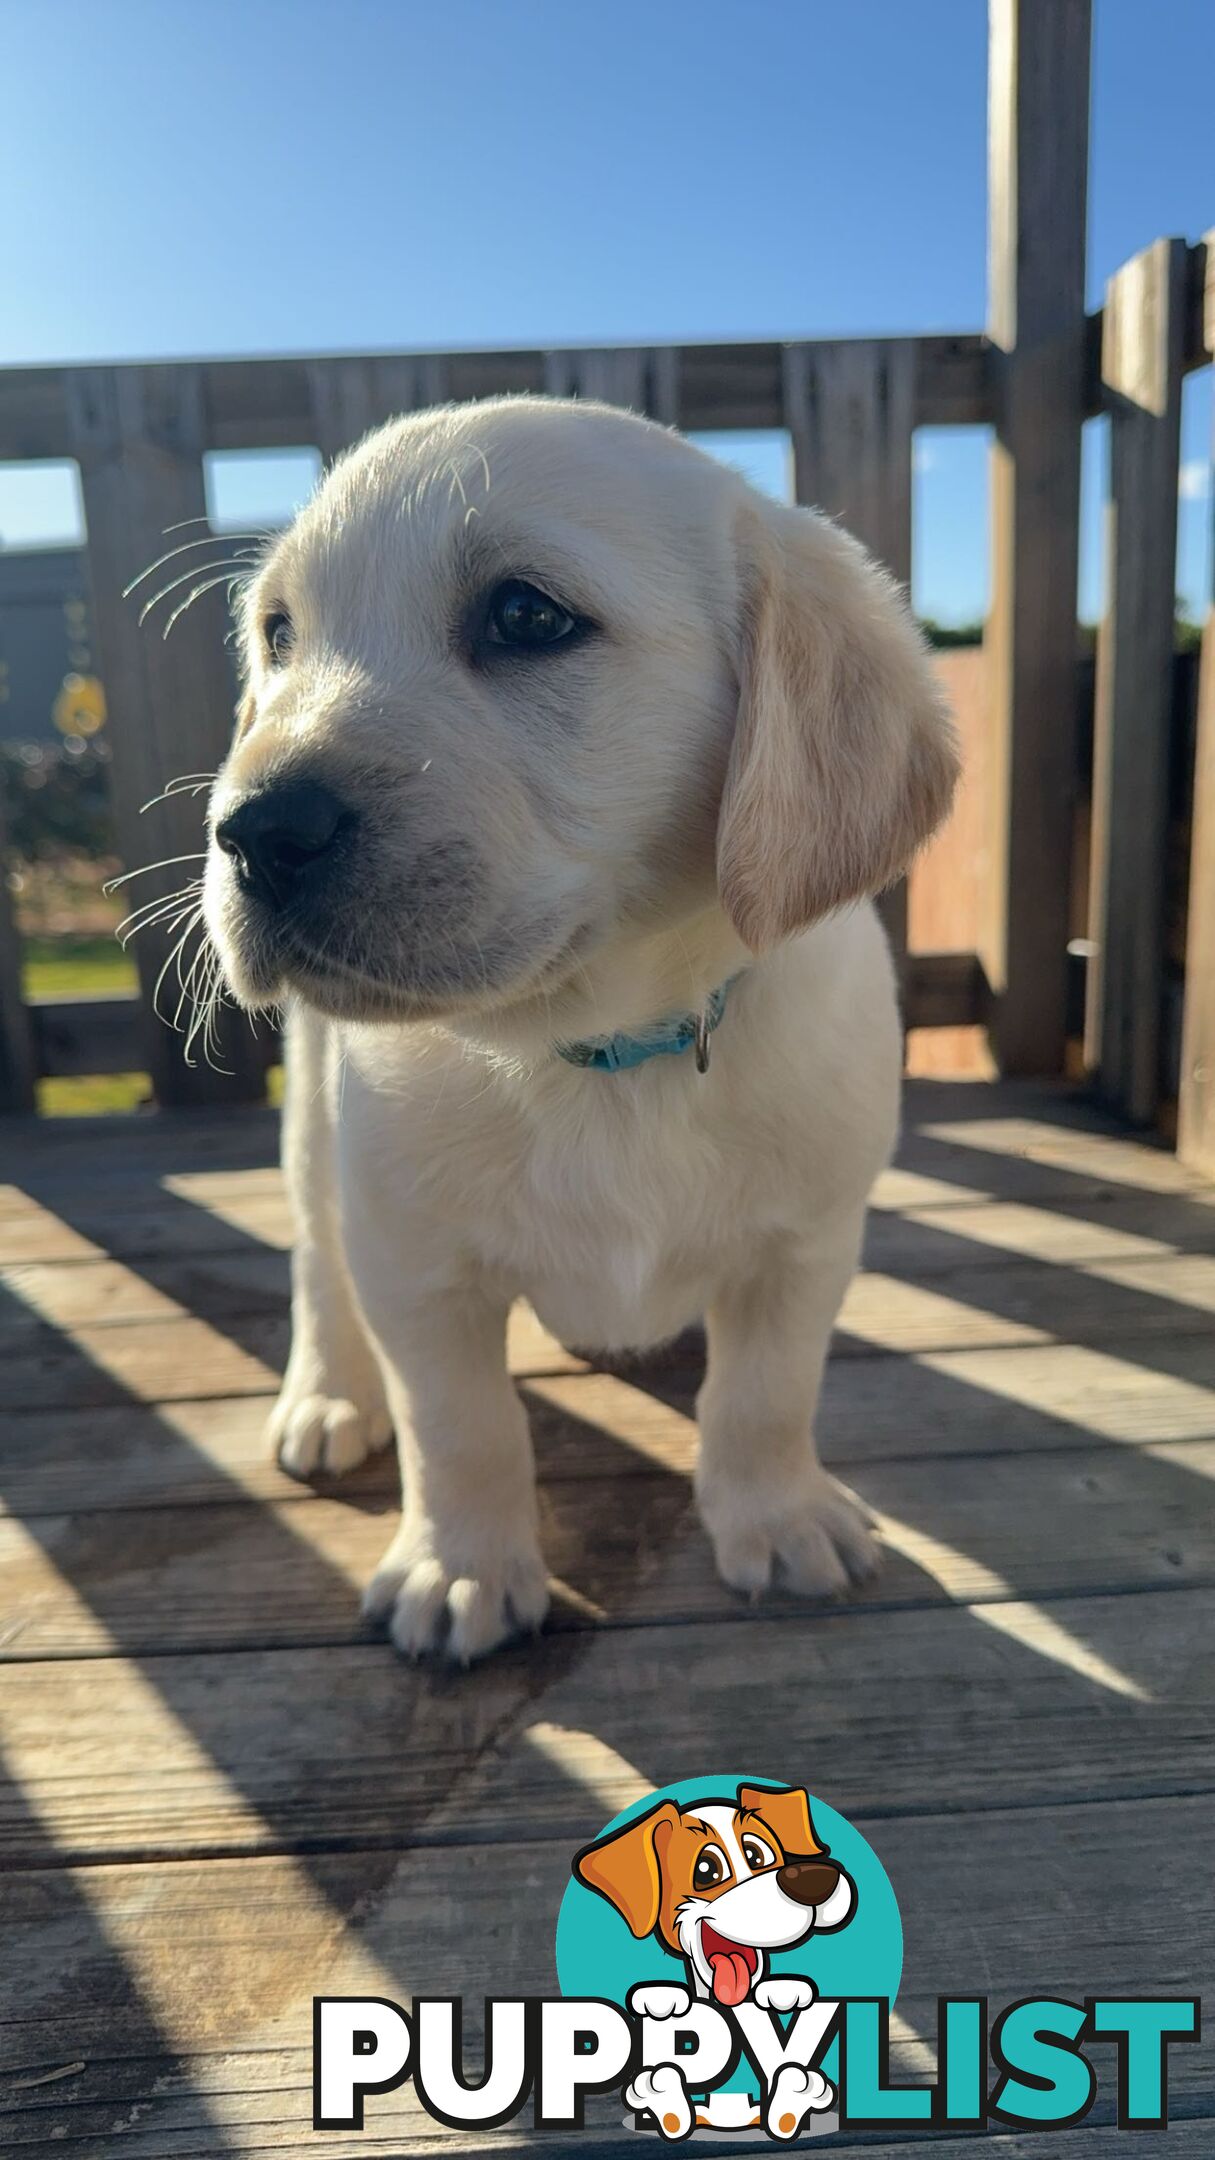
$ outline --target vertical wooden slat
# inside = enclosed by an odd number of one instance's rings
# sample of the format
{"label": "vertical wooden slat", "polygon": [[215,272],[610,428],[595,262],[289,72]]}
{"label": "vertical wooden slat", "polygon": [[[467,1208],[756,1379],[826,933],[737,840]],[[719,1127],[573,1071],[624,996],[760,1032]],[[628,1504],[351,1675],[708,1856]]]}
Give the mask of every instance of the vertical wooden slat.
{"label": "vertical wooden slat", "polygon": [[[232,551],[222,539],[177,556],[130,601],[122,596],[127,583],[166,551],[207,534],[201,455],[204,437],[201,371],[194,365],[74,369],[69,379],[74,447],[81,468],[93,610],[108,702],[113,804],[120,853],[127,868],[198,853],[204,845],[201,800],[183,795],[139,811],[181,773],[214,771],[225,754],[232,724],[233,686],[223,642],[227,617],[218,591],[199,598],[164,640],[166,614],[192,590],[187,581],[139,627],[139,598],[189,571],[202,584],[207,563]],[[264,1053],[243,1015],[227,1012],[221,1018],[215,1071],[196,1050],[197,1064],[186,1064],[183,1037],[153,1015],[155,981],[169,949],[165,935],[150,929],[133,941],[141,985],[144,1056],[160,1103],[173,1105],[258,1099],[264,1089]],[[135,880],[126,888],[132,906],[185,884],[203,869],[197,858]]]}
{"label": "vertical wooden slat", "polygon": [[639,348],[620,347],[607,349],[559,350],[547,352],[544,359],[545,389],[548,395],[564,397],[575,396],[614,404],[640,413],[647,409],[647,353]]}
{"label": "vertical wooden slat", "polygon": [[1084,288],[1091,0],[990,0],[989,193],[990,197],[989,328],[997,353],[997,436],[992,465],[992,602],[987,634],[991,708],[991,828],[981,956],[993,989],[992,1040],[998,1062],[1009,1073],[1055,1072],[1062,1068],[1065,1041],[1067,953],[1077,729],[1076,690],[1080,432],[1083,415],[1085,340]]}
{"label": "vertical wooden slat", "polygon": [[1182,240],[1160,240],[1124,266],[1108,284],[1102,331],[1102,376],[1111,429],[1106,608],[1098,638],[1089,919],[1090,959],[1085,1037],[1086,1065],[1108,1104],[1136,1121],[1150,1122],[1158,1105],[1178,484],[1184,322],[1189,254]]}
{"label": "vertical wooden slat", "polygon": [[[1215,1178],[1215,597],[1212,593],[1204,628],[1200,665],[1186,943],[1181,1072],[1178,1121],[1178,1152],[1189,1167]],[[1215,358],[1215,232],[1206,237],[1205,314],[1204,342],[1207,354]]]}
{"label": "vertical wooden slat", "polygon": [[[796,501],[818,507],[839,519],[906,587],[910,586],[912,531],[912,444],[916,387],[916,350],[912,341],[859,341],[786,347],[784,359],[784,410],[793,445]],[[907,883],[901,879],[879,902],[898,971],[903,974],[907,936]]]}
{"label": "vertical wooden slat", "polygon": [[317,360],[308,365],[315,440],[326,465],[374,428],[431,400],[425,396],[422,372],[426,362],[409,357],[380,357]]}
{"label": "vertical wooden slat", "polygon": [[33,1042],[28,1013],[23,998],[21,945],[8,882],[8,853],[4,804],[0,799],[0,1112],[30,1112],[35,1107]]}
{"label": "vertical wooden slat", "polygon": [[653,418],[666,426],[677,427],[681,424],[681,366],[679,349],[669,346],[653,349],[650,354],[650,384],[648,410]]}

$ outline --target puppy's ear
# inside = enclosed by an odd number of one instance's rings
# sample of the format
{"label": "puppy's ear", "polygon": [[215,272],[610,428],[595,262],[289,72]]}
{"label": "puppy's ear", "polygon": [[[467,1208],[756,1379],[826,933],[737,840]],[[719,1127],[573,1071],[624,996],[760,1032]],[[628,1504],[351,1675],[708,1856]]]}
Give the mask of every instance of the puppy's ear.
{"label": "puppy's ear", "polygon": [[679,1823],[679,1813],[669,1800],[647,1814],[578,1853],[572,1867],[577,1879],[612,1903],[637,1939],[652,1933],[658,1921],[661,1899],[661,1859],[673,1828]]}
{"label": "puppy's ear", "polygon": [[741,600],[736,649],[741,698],[718,826],[717,863],[721,900],[744,943],[758,951],[896,879],[947,812],[958,771],[957,744],[926,649],[896,587],[857,543],[824,518],[808,511],[746,504],[736,532]]}
{"label": "puppy's ear", "polygon": [[774,1833],[786,1858],[811,1858],[825,1849],[817,1838],[810,1816],[808,1794],[802,1788],[774,1791],[744,1785],[738,1789],[739,1810],[755,1813]]}

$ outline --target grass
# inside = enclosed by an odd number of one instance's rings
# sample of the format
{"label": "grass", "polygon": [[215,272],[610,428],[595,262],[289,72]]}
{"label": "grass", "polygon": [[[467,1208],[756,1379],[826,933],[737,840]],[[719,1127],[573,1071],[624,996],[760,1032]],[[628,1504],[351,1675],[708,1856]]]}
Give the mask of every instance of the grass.
{"label": "grass", "polygon": [[[23,989],[27,998],[48,997],[69,998],[98,994],[134,993],[137,985],[136,967],[111,933],[28,934],[24,941]],[[150,1100],[150,1080],[145,1073],[43,1078],[37,1085],[37,1109],[44,1116],[86,1116],[133,1112]]]}
{"label": "grass", "polygon": [[49,996],[74,997],[97,993],[135,992],[137,978],[134,963],[110,934],[57,934],[27,936],[24,945],[24,990],[27,997]]}
{"label": "grass", "polygon": [[149,1078],[145,1073],[47,1078],[37,1082],[37,1110],[40,1115],[50,1117],[107,1115],[133,1112],[149,1102],[151,1091]]}
{"label": "grass", "polygon": [[[133,962],[110,933],[28,933],[24,940],[23,986],[26,997],[74,998],[97,994],[135,993],[138,978]],[[134,1072],[121,1074],[46,1078],[37,1083],[37,1109],[44,1116],[89,1116],[131,1113],[151,1102],[151,1085],[147,1073]],[[268,1100],[277,1108],[282,1102],[282,1067],[274,1067],[267,1075]]]}

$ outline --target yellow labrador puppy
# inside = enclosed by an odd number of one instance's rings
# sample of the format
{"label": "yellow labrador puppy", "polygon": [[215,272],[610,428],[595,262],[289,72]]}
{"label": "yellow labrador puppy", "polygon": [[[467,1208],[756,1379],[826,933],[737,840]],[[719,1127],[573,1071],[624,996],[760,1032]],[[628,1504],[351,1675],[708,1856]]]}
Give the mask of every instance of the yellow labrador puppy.
{"label": "yellow labrador puppy", "polygon": [[234,996],[248,1008],[288,1004],[290,1086],[284,1157],[297,1222],[291,1357],[270,1430],[282,1466],[297,1476],[347,1470],[397,1433],[405,1488],[402,1522],[367,1595],[402,1651],[473,1659],[544,1616],[548,1597],[527,1421],[504,1361],[507,1312],[522,1295],[557,1336],[578,1346],[645,1346],[705,1317],[709,1372],[699,1398],[698,1504],[725,1581],[755,1595],[779,1572],[798,1591],[833,1594],[872,1571],[876,1554],[862,1511],[820,1465],[812,1427],[829,1332],[858,1257],[867,1192],[895,1136],[901,1048],[891,963],[869,895],[892,882],[947,811],[956,774],[955,744],[923,646],[897,591],[854,542],[819,515],[775,505],[675,434],[605,406],[523,398],[424,412],[384,427],[343,458],[261,567],[244,601],[245,696],[233,747],[211,797],[206,912]]}

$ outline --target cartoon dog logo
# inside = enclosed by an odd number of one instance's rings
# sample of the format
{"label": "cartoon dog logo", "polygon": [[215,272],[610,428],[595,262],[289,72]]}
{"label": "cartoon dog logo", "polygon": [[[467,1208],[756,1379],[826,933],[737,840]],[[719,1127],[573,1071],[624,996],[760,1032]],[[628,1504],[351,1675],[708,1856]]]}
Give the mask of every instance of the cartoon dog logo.
{"label": "cartoon dog logo", "polygon": [[[805,1789],[770,1790],[743,1784],[732,1799],[697,1801],[685,1809],[666,1799],[647,1813],[579,1851],[574,1862],[575,1878],[610,1902],[638,1940],[651,1935],[684,1964],[689,1991],[665,1986],[633,1991],[644,2014],[675,2017],[685,2013],[692,1996],[729,2010],[751,1998],[762,2008],[784,2013],[806,2007],[815,1999],[812,1983],[792,1975],[769,1976],[770,1955],[846,1925],[856,1907],[855,1885],[814,1831]],[[695,2123],[715,2129],[736,2129],[760,2122],[760,2111],[749,2101],[740,2115],[737,2095],[720,2093],[693,2118],[675,2062],[636,2078],[627,2095],[631,2105],[652,2109],[666,2135],[683,2136]],[[805,2082],[796,2105],[798,2124],[810,2109],[830,2104],[831,2088],[815,2073],[799,2073]],[[776,2130],[770,2094],[767,2127]],[[780,2119],[780,2135],[793,2134]]]}

